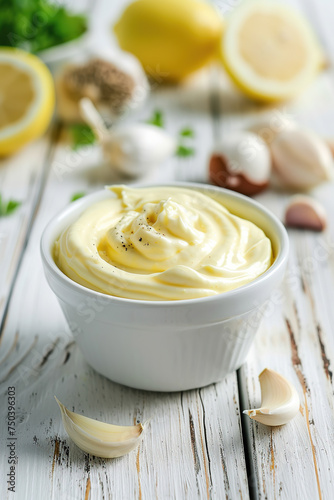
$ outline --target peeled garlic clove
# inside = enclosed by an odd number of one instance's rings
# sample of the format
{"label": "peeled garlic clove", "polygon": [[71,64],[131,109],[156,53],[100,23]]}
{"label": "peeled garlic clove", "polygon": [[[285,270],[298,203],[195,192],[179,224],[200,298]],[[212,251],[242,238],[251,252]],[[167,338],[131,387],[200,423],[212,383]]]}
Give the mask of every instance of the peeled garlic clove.
{"label": "peeled garlic clove", "polygon": [[66,431],[75,444],[83,451],[102,458],[114,458],[122,456],[137,448],[142,438],[145,425],[140,423],[134,426],[120,426],[111,424],[107,424],[78,414],[70,411],[55,397],[61,411],[63,424]]}
{"label": "peeled garlic clove", "polygon": [[93,128],[103,149],[104,156],[107,162],[115,169],[121,173],[134,177],[139,177],[171,156],[176,151],[176,141],[163,130],[153,125],[147,124],[134,124],[108,130],[105,126],[102,118],[91,101],[85,98],[80,101],[80,108],[83,119]]}
{"label": "peeled garlic clove", "polygon": [[283,425],[290,421],[298,413],[300,406],[300,400],[296,390],[292,384],[284,377],[278,373],[266,367],[259,376],[259,380],[261,388],[261,407],[257,409],[246,410],[242,411],[252,419],[269,426],[276,426]]}
{"label": "peeled garlic clove", "polygon": [[134,124],[121,127],[112,131],[108,137],[106,137],[102,144],[105,157],[112,167],[116,169],[121,173],[135,177],[142,175],[154,167],[160,164],[171,156],[172,156],[176,149],[176,144],[175,140],[162,130],[154,125],[144,124]]}
{"label": "peeled garlic clove", "polygon": [[277,175],[285,187],[305,190],[332,178],[332,174],[333,162],[330,150],[326,143],[314,133],[296,128],[278,134],[271,144],[271,149],[273,161],[273,165]]}
{"label": "peeled garlic clove", "polygon": [[263,190],[268,186],[271,167],[271,161],[269,149],[266,144],[261,138],[250,132],[239,132],[230,135],[223,140],[215,150],[211,157],[209,165],[209,172],[210,180],[216,185],[236,191],[249,196],[256,194]]}
{"label": "peeled garlic clove", "polygon": [[304,195],[297,195],[292,197],[286,209],[285,216],[285,225],[291,227],[306,229],[310,229],[316,231],[321,231],[325,229],[327,224],[327,215],[325,209],[319,202],[308,196]]}
{"label": "peeled garlic clove", "polygon": [[290,130],[296,127],[296,125],[292,119],[282,112],[278,110],[274,110],[267,114],[256,119],[248,128],[249,131],[254,133],[258,135],[265,141],[267,145],[271,144],[276,136],[281,132]]}

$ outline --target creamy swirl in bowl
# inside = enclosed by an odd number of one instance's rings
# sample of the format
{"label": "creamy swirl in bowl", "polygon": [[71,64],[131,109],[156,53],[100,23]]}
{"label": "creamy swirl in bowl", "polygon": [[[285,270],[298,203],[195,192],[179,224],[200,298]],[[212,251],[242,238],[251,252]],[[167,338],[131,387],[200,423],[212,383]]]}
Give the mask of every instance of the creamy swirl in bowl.
{"label": "creamy swirl in bowl", "polygon": [[55,244],[54,257],[57,265],[67,276],[83,286],[107,294],[124,298],[144,300],[181,300],[215,295],[241,286],[255,279],[267,270],[272,262],[272,250],[270,240],[261,229],[251,222],[232,214],[221,204],[197,190],[166,186],[135,189],[120,185],[108,188],[111,192],[110,198],[96,203],[87,209],[78,219],[62,232]]}

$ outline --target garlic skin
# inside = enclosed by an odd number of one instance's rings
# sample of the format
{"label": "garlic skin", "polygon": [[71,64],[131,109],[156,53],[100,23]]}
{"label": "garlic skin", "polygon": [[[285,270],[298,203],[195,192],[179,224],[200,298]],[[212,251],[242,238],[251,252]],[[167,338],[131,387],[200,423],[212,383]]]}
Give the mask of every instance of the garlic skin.
{"label": "garlic skin", "polygon": [[300,400],[296,390],[292,384],[283,376],[271,369],[266,368],[259,374],[259,380],[261,388],[261,407],[256,409],[244,410],[243,413],[248,415],[252,419],[269,426],[279,426],[285,424],[295,417],[299,410],[300,406]]}
{"label": "garlic skin", "polygon": [[334,138],[324,138],[324,140],[328,147],[331,153],[333,158],[334,158]]}
{"label": "garlic skin", "polygon": [[278,110],[275,110],[268,113],[264,116],[262,116],[254,120],[254,121],[248,128],[249,131],[254,133],[258,135],[265,141],[269,147],[273,141],[278,134],[284,131],[288,131],[296,127],[296,125],[294,121],[282,112]]}
{"label": "garlic skin", "polygon": [[176,149],[176,141],[165,132],[158,127],[148,124],[132,124],[109,130],[105,126],[103,119],[89,99],[85,98],[80,101],[80,106],[82,117],[93,129],[102,147],[105,160],[116,170],[122,174],[132,177],[137,177],[141,176],[173,155]]}
{"label": "garlic skin", "polygon": [[296,128],[278,134],[271,144],[271,150],[275,172],[280,181],[285,187],[299,190],[307,190],[322,182],[332,179],[333,160],[331,152],[326,142],[312,132]]}
{"label": "garlic skin", "polygon": [[289,227],[314,230],[315,231],[323,231],[327,225],[327,214],[323,205],[309,196],[303,195],[296,195],[291,198],[285,212],[285,225]]}
{"label": "garlic skin", "polygon": [[251,196],[260,192],[268,186],[271,169],[271,162],[270,153],[267,145],[261,138],[250,132],[237,132],[224,138],[215,149],[210,159],[209,168],[209,172],[210,180],[216,185],[236,191],[246,195]]}
{"label": "garlic skin", "polygon": [[145,425],[140,423],[134,426],[120,426],[111,424],[107,424],[78,414],[70,411],[55,397],[61,411],[63,424],[66,431],[75,444],[82,450],[95,456],[105,458],[114,458],[122,456],[137,448],[143,436]]}

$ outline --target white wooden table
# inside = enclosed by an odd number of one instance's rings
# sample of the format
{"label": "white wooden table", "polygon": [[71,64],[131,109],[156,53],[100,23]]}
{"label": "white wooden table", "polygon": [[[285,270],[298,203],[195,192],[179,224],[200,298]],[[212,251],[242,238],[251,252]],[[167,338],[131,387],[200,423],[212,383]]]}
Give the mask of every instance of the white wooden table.
{"label": "white wooden table", "polygon": [[[97,147],[89,147],[73,152],[67,140],[65,128],[54,122],[44,137],[0,164],[0,192],[5,199],[14,198],[23,202],[15,214],[0,219],[0,350],[1,440],[0,499],[30,500],[61,499],[67,500],[134,499],[256,499],[332,499],[334,495],[334,416],[333,411],[334,297],[334,184],[318,187],[312,194],[326,205],[329,215],[329,227],[323,234],[289,231],[291,246],[289,269],[283,285],[263,309],[263,321],[252,350],[244,366],[221,382],[203,389],[171,394],[150,393],[123,387],[100,376],[88,366],[74,342],[56,300],[44,278],[39,251],[40,236],[45,224],[67,204],[74,192],[93,192],[106,184],[121,181],[101,161]],[[163,112],[167,130],[172,134],[189,125],[195,130],[195,156],[187,159],[171,159],[152,173],[145,181],[168,182],[174,180],[206,181],[208,156],[216,138],[222,134],[243,127],[266,109],[245,99],[232,88],[221,70],[209,68],[179,88],[156,86],[147,104],[130,120],[146,120],[156,108]],[[70,441],[62,426],[60,412],[53,398],[54,394],[70,409],[107,422],[130,424],[152,418],[151,424],[138,451],[116,460],[99,459],[82,452]],[[265,366],[279,371],[295,384],[301,399],[300,414],[285,427],[269,429],[241,415],[243,409],[260,405],[260,392],[257,376]],[[281,112],[292,114],[296,120],[322,134],[334,137],[334,74],[330,68],[296,102],[280,107]],[[310,19],[330,58],[334,53],[334,9],[330,0],[295,1]],[[93,14],[93,29],[116,16],[123,3],[99,2]],[[270,190],[257,198],[280,217],[289,194]],[[15,434],[11,436],[7,425],[8,395],[15,393]],[[11,447],[17,462],[12,470],[15,475],[15,493],[7,490]],[[223,13],[237,2],[220,2],[216,3]]]}

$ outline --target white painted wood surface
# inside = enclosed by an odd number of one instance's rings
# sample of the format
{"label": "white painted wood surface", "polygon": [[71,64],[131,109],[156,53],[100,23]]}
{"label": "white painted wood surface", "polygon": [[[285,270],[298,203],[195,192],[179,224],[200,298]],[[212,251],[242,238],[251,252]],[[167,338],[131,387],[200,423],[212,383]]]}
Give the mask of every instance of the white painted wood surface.
{"label": "white painted wood surface", "polygon": [[[263,311],[264,319],[247,362],[238,374],[232,374],[222,382],[200,390],[174,394],[148,393],[123,387],[100,376],[87,365],[72,338],[58,305],[44,278],[39,253],[39,242],[42,231],[48,220],[65,206],[75,192],[96,190],[108,183],[119,181],[101,161],[97,148],[90,147],[73,152],[66,139],[65,130],[55,123],[45,137],[0,165],[0,191],[3,197],[22,200],[22,207],[10,217],[0,219],[0,313],[1,337],[0,352],[1,442],[0,498],[25,500],[64,499],[169,499],[222,498],[301,499],[333,499],[334,461],[332,447],[334,432],[332,369],[334,350],[333,320],[334,268],[334,229],[331,217],[328,230],[320,235],[290,231],[291,249],[288,275],[280,291],[273,295]],[[145,179],[164,183],[173,180],[205,181],[207,177],[207,161],[215,136],[243,127],[264,109],[240,96],[231,86],[221,71],[209,68],[183,87],[157,87],[143,109],[132,116],[131,120],[147,119],[155,109],[162,109],[168,132],[175,133],[188,124],[195,130],[195,157],[187,159],[171,159]],[[138,451],[120,459],[104,460],[84,454],[69,439],[62,426],[60,413],[53,398],[54,394],[71,409],[108,422],[129,424],[151,418],[151,424]],[[300,414],[287,426],[272,430],[241,416],[241,409],[259,405],[260,394],[257,376],[265,366],[275,369],[290,379],[297,387],[301,400]],[[281,108],[281,112],[292,114],[296,120],[325,135],[334,136],[334,76],[329,69],[317,82],[294,103]],[[298,2],[314,25],[330,57],[334,44],[331,34],[334,20],[334,10],[329,0],[321,7],[313,0]],[[7,387],[16,387],[16,493],[7,491],[8,456]],[[115,3],[99,2],[92,21],[93,27],[115,16],[124,2]],[[259,196],[259,200],[281,217],[288,194],[270,191]],[[313,194],[324,202],[330,215],[334,209],[333,184],[319,187]],[[216,2],[223,12],[232,8],[236,2]],[[247,480],[246,462],[250,476]]]}

